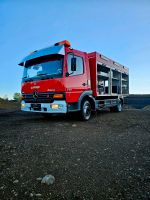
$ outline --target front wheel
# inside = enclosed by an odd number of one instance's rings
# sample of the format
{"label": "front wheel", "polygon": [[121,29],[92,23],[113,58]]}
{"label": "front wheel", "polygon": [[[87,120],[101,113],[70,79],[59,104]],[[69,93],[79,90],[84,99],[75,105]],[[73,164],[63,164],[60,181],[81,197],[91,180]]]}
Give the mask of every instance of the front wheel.
{"label": "front wheel", "polygon": [[118,102],[118,105],[114,107],[110,107],[110,111],[113,112],[121,112],[122,110],[122,102],[120,102],[122,101]]}
{"label": "front wheel", "polygon": [[89,120],[91,116],[91,111],[92,113],[91,109],[91,105],[89,101],[87,100],[83,101],[83,102],[81,106],[81,112],[80,110],[81,114],[80,112],[81,119],[85,121]]}

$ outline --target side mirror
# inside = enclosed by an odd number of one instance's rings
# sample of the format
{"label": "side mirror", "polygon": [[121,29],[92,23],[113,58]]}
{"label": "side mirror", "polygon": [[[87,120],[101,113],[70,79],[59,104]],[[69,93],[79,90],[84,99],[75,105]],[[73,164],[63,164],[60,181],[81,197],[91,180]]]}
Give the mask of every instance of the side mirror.
{"label": "side mirror", "polygon": [[76,71],[76,58],[74,57],[72,58],[71,59],[71,71]]}
{"label": "side mirror", "polygon": [[68,73],[70,72],[66,72],[66,77],[69,77],[70,74]]}

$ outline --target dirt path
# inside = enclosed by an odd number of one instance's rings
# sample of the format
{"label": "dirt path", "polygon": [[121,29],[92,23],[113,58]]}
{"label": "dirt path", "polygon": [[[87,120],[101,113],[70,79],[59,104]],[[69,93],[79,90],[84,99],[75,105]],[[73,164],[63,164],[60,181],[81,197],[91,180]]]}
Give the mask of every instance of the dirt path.
{"label": "dirt path", "polygon": [[[40,115],[17,112],[6,112],[0,113],[0,148],[1,152],[0,157],[0,199],[16,199],[20,200],[25,199],[42,199],[75,200],[86,199],[84,200],[111,199],[109,200],[128,199],[150,199],[150,112],[141,110],[126,110],[121,113],[100,112],[88,122],[81,122],[69,117],[60,116],[49,119],[45,119]],[[49,186],[41,184],[37,179],[47,174],[52,174],[55,178],[54,184]]]}

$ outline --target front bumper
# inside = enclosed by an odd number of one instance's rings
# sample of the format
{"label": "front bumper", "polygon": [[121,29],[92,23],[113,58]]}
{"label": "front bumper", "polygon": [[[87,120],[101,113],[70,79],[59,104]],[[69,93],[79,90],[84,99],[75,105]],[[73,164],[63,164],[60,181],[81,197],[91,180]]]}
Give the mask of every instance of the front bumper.
{"label": "front bumper", "polygon": [[36,104],[40,105],[40,109],[38,109],[38,110],[33,107],[32,104],[33,103],[25,103],[25,101],[21,101],[21,110],[24,111],[32,112],[47,113],[67,113],[67,105],[66,101],[62,100],[56,100],[52,103],[38,103]]}

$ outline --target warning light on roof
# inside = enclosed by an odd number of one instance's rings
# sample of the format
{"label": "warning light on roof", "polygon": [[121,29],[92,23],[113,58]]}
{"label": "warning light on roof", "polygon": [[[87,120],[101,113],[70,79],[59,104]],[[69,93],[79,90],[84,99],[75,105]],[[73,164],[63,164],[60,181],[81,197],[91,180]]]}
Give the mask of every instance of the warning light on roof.
{"label": "warning light on roof", "polygon": [[69,41],[65,40],[64,40],[62,41],[61,41],[57,43],[55,43],[55,46],[64,45],[66,47],[70,47],[71,45]]}

